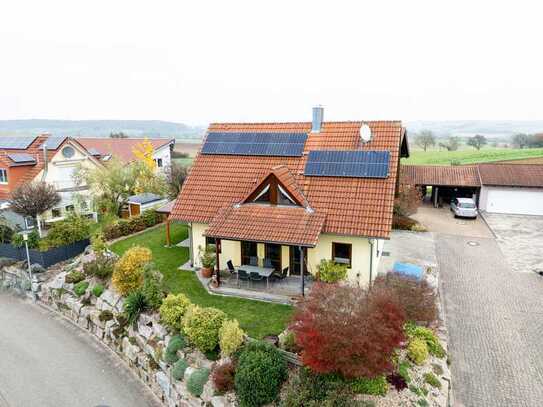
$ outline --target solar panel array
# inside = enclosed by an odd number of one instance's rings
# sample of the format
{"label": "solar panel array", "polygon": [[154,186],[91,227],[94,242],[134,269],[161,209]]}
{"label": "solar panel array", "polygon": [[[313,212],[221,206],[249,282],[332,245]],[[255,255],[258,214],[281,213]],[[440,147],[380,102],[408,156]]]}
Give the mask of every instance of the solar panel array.
{"label": "solar panel array", "polygon": [[50,136],[46,141],[47,149],[50,150],[54,150],[58,149],[58,148],[66,138],[65,136]]}
{"label": "solar panel array", "polygon": [[28,148],[36,138],[35,137],[24,136],[26,137],[0,137],[0,149],[21,149],[23,150]]}
{"label": "solar panel array", "polygon": [[302,156],[307,134],[305,133],[252,133],[234,132],[230,133],[226,132],[210,132],[207,136],[206,141],[202,148],[202,154],[229,155],[244,155],[267,156]]}
{"label": "solar panel array", "polygon": [[390,155],[388,151],[361,151],[357,150],[339,151],[320,151],[316,150],[309,153],[304,172],[305,176],[326,176],[345,177],[368,178],[386,178],[388,174],[389,161]]}
{"label": "solar panel array", "polygon": [[19,164],[26,163],[35,163],[36,161],[34,157],[32,155],[24,153],[9,153],[11,154],[7,154],[7,155],[14,163]]}

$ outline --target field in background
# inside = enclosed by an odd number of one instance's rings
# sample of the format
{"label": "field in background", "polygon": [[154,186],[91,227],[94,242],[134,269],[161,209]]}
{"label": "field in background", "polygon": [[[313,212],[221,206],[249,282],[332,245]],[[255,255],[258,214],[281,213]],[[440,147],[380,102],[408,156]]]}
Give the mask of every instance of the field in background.
{"label": "field in background", "polygon": [[451,162],[457,162],[460,164],[471,164],[496,161],[538,157],[543,157],[543,148],[527,149],[491,148],[484,148],[479,151],[472,149],[464,149],[456,151],[446,151],[430,150],[426,151],[413,149],[410,152],[410,159],[402,159],[402,164],[412,164],[447,165],[451,165]]}
{"label": "field in background", "polygon": [[192,142],[190,142],[178,141],[177,139],[174,148],[174,150],[178,152],[187,153],[190,157],[194,157],[198,151],[201,145],[200,141],[196,143]]}

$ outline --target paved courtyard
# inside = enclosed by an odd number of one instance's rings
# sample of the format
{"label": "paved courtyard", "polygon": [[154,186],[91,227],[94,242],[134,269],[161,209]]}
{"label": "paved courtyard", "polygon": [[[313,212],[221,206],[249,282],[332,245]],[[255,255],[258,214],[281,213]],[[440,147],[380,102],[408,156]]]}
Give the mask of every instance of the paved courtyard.
{"label": "paved courtyard", "polygon": [[511,215],[495,214],[485,213],[484,217],[494,234],[501,250],[505,256],[508,263],[515,272],[532,272],[537,269],[543,270],[543,216],[533,216]]}

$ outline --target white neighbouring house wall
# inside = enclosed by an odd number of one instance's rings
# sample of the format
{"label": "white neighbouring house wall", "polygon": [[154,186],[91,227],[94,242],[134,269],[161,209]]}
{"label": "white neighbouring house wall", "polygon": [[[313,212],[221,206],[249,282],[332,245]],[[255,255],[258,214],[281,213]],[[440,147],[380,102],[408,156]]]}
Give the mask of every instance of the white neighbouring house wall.
{"label": "white neighbouring house wall", "polygon": [[479,209],[492,213],[531,215],[539,215],[543,216],[543,188],[502,187],[500,186],[482,186],[479,204]]}
{"label": "white neighbouring house wall", "polygon": [[160,160],[162,165],[157,169],[160,171],[164,171],[164,169],[169,167],[171,164],[171,153],[170,144],[167,144],[155,150],[153,154],[153,158],[157,164],[159,159]]}

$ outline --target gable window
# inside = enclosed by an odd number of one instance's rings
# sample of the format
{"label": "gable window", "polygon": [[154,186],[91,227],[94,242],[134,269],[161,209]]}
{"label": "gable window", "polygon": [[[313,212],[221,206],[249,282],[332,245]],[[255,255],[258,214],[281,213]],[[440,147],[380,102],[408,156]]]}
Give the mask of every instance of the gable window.
{"label": "gable window", "polygon": [[352,262],[352,245],[350,244],[332,242],[332,258],[334,262],[345,265],[349,268],[351,268]]}
{"label": "gable window", "polygon": [[258,203],[266,203],[274,205],[299,205],[294,199],[287,191],[278,181],[275,177],[271,177],[268,183],[263,184],[260,188],[255,191],[249,199],[251,202]]}
{"label": "gable window", "polygon": [[0,184],[7,184],[8,182],[7,170],[5,169],[0,169]]}
{"label": "gable window", "polygon": [[72,158],[75,154],[75,152],[74,148],[70,146],[67,146],[62,149],[62,156],[68,159]]}

